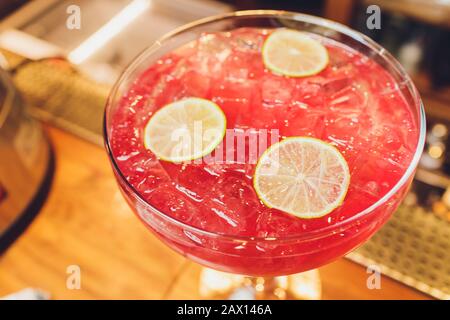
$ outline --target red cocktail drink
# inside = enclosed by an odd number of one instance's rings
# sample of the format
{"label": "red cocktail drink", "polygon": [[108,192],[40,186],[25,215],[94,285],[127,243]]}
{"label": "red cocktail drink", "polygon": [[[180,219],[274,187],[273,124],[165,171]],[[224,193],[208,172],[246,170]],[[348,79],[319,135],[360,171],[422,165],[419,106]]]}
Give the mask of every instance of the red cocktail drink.
{"label": "red cocktail drink", "polygon": [[[107,144],[119,183],[132,208],[148,227],[172,248],[195,261],[218,270],[254,276],[270,276],[292,274],[316,268],[347,253],[366,240],[383,225],[405,196],[422,144],[423,123],[417,92],[399,67],[373,48],[371,43],[363,50],[344,38],[326,37],[322,34],[311,33],[311,37],[322,43],[328,51],[329,63],[320,73],[303,77],[290,77],[277,74],[267,69],[260,54],[264,41],[277,28],[227,27],[226,31],[199,30],[196,37],[153,56],[150,60],[141,60],[131,66],[133,70],[123,76],[128,78],[126,85],[113,91],[106,119]],[[266,206],[255,192],[252,181],[258,156],[271,144],[291,136],[310,136],[334,145],[347,161],[351,177],[347,194],[342,204],[325,216],[313,219],[303,219]],[[178,163],[161,160],[144,146],[144,128],[154,113],[166,105],[189,97],[198,97],[213,101],[221,108],[227,119],[227,137],[207,159]]]}

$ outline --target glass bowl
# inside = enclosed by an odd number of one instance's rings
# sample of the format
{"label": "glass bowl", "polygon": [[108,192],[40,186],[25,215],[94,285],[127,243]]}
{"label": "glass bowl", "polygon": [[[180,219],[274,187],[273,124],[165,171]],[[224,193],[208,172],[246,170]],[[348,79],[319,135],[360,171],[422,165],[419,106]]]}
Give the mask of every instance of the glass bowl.
{"label": "glass bowl", "polygon": [[[272,277],[302,272],[322,266],[344,255],[363,243],[382,226],[396,209],[407,192],[424,145],[425,127],[425,118],[423,106],[419,95],[409,76],[395,59],[383,48],[365,36],[340,24],[324,19],[308,15],[290,12],[257,10],[229,13],[200,20],[186,25],[164,36],[139,55],[125,70],[113,88],[107,103],[104,120],[104,139],[114,173],[125,198],[135,213],[152,232],[171,248],[190,259],[203,265],[221,271],[252,276]],[[369,57],[385,68],[397,82],[413,114],[419,131],[416,149],[409,166],[399,181],[384,196],[371,206],[347,219],[320,229],[298,235],[282,237],[243,237],[209,232],[184,223],[157,209],[145,201],[133,186],[129,183],[120,170],[113,156],[110,143],[111,128],[111,119],[122,97],[142,72],[165,54],[199,37],[202,33],[232,30],[239,27],[257,27],[270,28],[287,27],[304,31],[330,38],[346,45]]]}

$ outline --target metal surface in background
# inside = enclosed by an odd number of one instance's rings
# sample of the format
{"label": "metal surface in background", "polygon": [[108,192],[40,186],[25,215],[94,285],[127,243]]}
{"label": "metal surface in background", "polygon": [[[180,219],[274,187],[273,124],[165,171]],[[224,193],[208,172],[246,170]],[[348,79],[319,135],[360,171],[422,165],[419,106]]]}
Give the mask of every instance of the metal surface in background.
{"label": "metal surface in background", "polygon": [[419,207],[409,207],[403,204],[382,229],[375,234],[367,243],[347,256],[351,260],[367,266],[374,265],[379,266],[384,274],[439,299],[450,299],[450,223]]}
{"label": "metal surface in background", "polygon": [[[86,0],[74,0],[72,1],[59,1],[32,19],[18,27],[21,31],[48,42],[61,48],[67,53],[68,58],[91,77],[97,81],[112,85],[120,73],[134,57],[161,36],[179,26],[200,18],[232,10],[230,6],[211,0],[176,0],[172,1],[158,0],[98,0],[94,1]],[[67,7],[75,5],[79,7],[81,16],[79,29],[69,29],[66,24],[68,18]]]}
{"label": "metal surface in background", "polygon": [[[57,47],[70,59],[74,60],[72,65],[66,60],[54,58],[35,60],[23,58],[27,50],[34,52],[39,43],[24,36],[20,37],[21,45],[21,55],[9,50],[1,49],[12,66],[15,84],[27,99],[35,116],[45,121],[53,124],[96,144],[102,144],[102,125],[103,111],[110,88],[127,64],[145,48],[152,44],[155,40],[167,32],[190,21],[231,10],[230,6],[215,1],[201,0],[166,1],[158,0],[106,0],[90,1],[86,0],[64,1],[36,0],[2,24],[0,29],[15,28],[28,35]],[[72,31],[66,27],[67,11],[68,5],[78,5],[81,11],[81,29]],[[9,47],[17,47],[17,40],[1,36],[0,43],[9,41]],[[99,47],[97,39],[109,39]],[[26,20],[21,19],[22,14],[28,16]],[[131,13],[135,19],[129,19]]]}
{"label": "metal surface in background", "polygon": [[103,144],[102,131],[102,122],[105,103],[110,90],[108,86],[97,83],[79,72],[65,60],[59,59],[48,59],[43,61],[29,62],[15,71],[14,78],[14,83],[26,98],[30,106],[31,114],[42,120],[53,124],[82,138],[99,145]]}

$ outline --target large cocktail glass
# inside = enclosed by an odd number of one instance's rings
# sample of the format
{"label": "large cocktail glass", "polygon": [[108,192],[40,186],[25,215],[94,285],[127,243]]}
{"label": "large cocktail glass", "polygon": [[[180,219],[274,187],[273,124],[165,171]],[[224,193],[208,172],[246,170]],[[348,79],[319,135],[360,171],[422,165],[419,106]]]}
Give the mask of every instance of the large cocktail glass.
{"label": "large cocktail glass", "polygon": [[[330,262],[346,254],[371,237],[390,217],[406,194],[423,148],[425,131],[425,118],[421,99],[410,78],[396,60],[383,48],[365,36],[340,24],[320,18],[302,14],[289,12],[259,10],[230,13],[200,20],[184,26],[164,36],[139,55],[124,72],[113,88],[106,107],[104,132],[105,142],[112,166],[120,188],[129,205],[146,226],[167,245],[184,256],[209,268],[203,272],[202,293],[211,298],[211,294],[223,297],[234,292],[239,297],[285,298],[294,297],[318,298],[320,290],[319,281],[314,269]],[[347,219],[326,227],[299,235],[266,238],[234,236],[213,233],[189,225],[177,220],[147,203],[126,179],[120,170],[112,154],[110,143],[111,129],[111,117],[115,111],[121,98],[141,72],[165,54],[188,42],[196,39],[204,32],[215,32],[235,29],[239,27],[262,27],[266,28],[287,27],[313,33],[330,38],[346,45],[373,59],[387,70],[397,82],[414,116],[419,133],[411,163],[401,178],[388,193],[371,206]],[[240,291],[244,287],[249,290]]]}

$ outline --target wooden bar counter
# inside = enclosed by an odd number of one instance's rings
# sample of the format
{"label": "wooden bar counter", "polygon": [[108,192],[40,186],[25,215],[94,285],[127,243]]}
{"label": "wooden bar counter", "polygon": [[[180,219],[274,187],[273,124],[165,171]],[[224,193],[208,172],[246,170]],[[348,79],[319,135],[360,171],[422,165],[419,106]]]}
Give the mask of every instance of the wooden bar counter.
{"label": "wooden bar counter", "polygon": [[[54,148],[55,158],[55,171],[50,193],[38,215],[26,230],[0,258],[0,296],[29,287],[39,288],[50,293],[53,299],[198,299],[198,280],[200,267],[172,251],[153,236],[138,220],[127,206],[118,189],[104,149],[55,128],[48,127],[47,131]],[[428,296],[386,277],[381,279],[381,289],[369,290],[366,286],[367,274],[365,268],[345,259],[341,259],[321,269],[324,299],[428,299]],[[81,273],[81,289],[68,289],[66,283],[69,276],[68,266],[79,266]]]}

